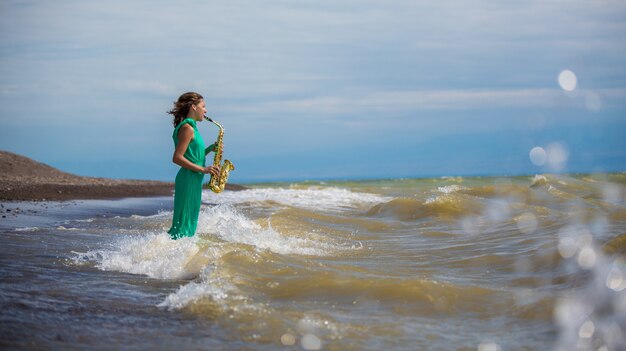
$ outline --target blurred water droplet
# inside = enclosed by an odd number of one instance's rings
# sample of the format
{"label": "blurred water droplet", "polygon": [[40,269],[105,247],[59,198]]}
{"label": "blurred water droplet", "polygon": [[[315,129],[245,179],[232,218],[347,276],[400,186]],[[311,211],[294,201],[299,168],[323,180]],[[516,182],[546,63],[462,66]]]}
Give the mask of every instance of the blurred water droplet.
{"label": "blurred water droplet", "polygon": [[531,234],[535,232],[537,228],[538,222],[534,214],[527,212],[523,213],[523,214],[516,218],[518,228],[522,233],[527,234]]}
{"label": "blurred water droplet", "polygon": [[579,329],[579,333],[578,333],[580,338],[591,338],[593,335],[595,331],[595,327],[593,322],[589,320],[588,320],[583,323]]}
{"label": "blurred water droplet", "polygon": [[493,342],[481,342],[478,346],[478,351],[500,351],[500,346],[497,344]]}
{"label": "blurred water droplet", "polygon": [[593,240],[593,237],[591,233],[588,229],[582,229],[578,231],[577,236],[577,243],[578,247],[582,249],[583,248],[588,247],[592,244]]}
{"label": "blurred water droplet", "polygon": [[545,164],[547,159],[547,154],[545,150],[541,147],[537,146],[537,147],[532,148],[530,152],[529,153],[529,157],[532,163],[537,166],[540,166]]}
{"label": "blurred water droplet", "polygon": [[480,234],[480,232],[481,220],[477,217],[466,217],[462,219],[461,220],[461,226],[464,233],[472,236]]}
{"label": "blurred water droplet", "polygon": [[602,105],[602,101],[600,97],[597,93],[593,92],[588,92],[585,96],[585,105],[588,110],[593,111],[597,111],[601,109]]}
{"label": "blurred water droplet", "polygon": [[548,145],[546,149],[547,158],[547,162],[550,167],[554,170],[562,170],[564,167],[567,160],[569,156],[569,152],[566,146],[561,142],[553,142]]}
{"label": "blurred water droplet", "polygon": [[602,194],[604,201],[611,203],[616,204],[620,203],[622,199],[622,188],[620,185],[612,183],[607,183],[602,186]]}
{"label": "blurred water droplet", "polygon": [[501,221],[509,219],[511,216],[510,205],[508,201],[504,200],[495,200],[490,203],[486,210],[487,216],[489,220],[496,221]]}
{"label": "blurred water droplet", "polygon": [[291,346],[295,345],[296,340],[294,335],[288,333],[281,335],[281,343],[286,346]]}
{"label": "blurred water droplet", "polygon": [[578,255],[578,262],[581,267],[585,269],[589,269],[593,268],[596,262],[596,254],[594,250],[590,247],[586,247],[582,249],[581,249]]}
{"label": "blurred water droplet", "polygon": [[577,78],[575,74],[570,70],[565,70],[561,71],[558,77],[558,82],[561,88],[566,91],[570,92],[575,90],[577,85]]}
{"label": "blurred water droplet", "polygon": [[302,334],[309,334],[315,331],[316,327],[314,321],[308,318],[303,318],[298,321],[296,327],[298,331]]}
{"label": "blurred water droplet", "polygon": [[625,283],[622,271],[617,267],[612,267],[607,277],[606,283],[607,287],[617,292],[624,290],[626,284]]}
{"label": "blurred water droplet", "polygon": [[321,348],[321,340],[316,336],[312,334],[308,334],[304,335],[301,341],[301,346],[306,350],[320,350]]}
{"label": "blurred water droplet", "polygon": [[573,238],[569,237],[564,237],[559,240],[558,249],[560,255],[564,258],[570,258],[574,256],[577,251],[577,246],[576,242]]}

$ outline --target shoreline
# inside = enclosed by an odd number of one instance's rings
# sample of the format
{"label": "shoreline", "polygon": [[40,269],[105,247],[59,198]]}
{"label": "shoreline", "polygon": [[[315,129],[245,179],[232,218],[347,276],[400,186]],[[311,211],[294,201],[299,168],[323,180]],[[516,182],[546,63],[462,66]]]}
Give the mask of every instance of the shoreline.
{"label": "shoreline", "polygon": [[88,182],[81,184],[72,183],[68,184],[60,183],[14,183],[12,184],[0,183],[0,201],[61,201],[85,199],[110,199],[130,197],[146,197],[169,196],[173,194],[174,185],[169,183],[157,184],[151,184],[140,181],[135,183],[127,182],[116,184],[91,184]]}
{"label": "shoreline", "polygon": [[[115,199],[139,197],[154,197],[173,196],[174,190],[174,183],[154,181],[130,180],[119,180],[96,178],[101,181],[97,182],[85,180],[79,183],[73,182],[69,183],[5,182],[0,180],[0,201],[58,201],[100,199]],[[239,191],[247,189],[247,187],[235,184],[227,184],[225,191]]]}
{"label": "shoreline", "polygon": [[[149,197],[172,196],[174,191],[174,182],[169,182],[146,180],[115,179],[107,178],[80,176],[62,171],[50,166],[20,155],[5,151],[0,151],[0,201],[57,201],[99,199],[118,199],[132,197]],[[248,189],[243,186],[235,184],[227,184],[225,190],[234,191]]]}

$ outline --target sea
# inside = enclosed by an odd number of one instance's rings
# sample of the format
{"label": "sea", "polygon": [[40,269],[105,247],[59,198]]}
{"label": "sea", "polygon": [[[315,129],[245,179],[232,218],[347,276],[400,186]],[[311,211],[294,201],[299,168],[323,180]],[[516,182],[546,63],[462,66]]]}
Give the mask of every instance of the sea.
{"label": "sea", "polygon": [[567,175],[542,174],[512,177],[451,177],[349,181],[314,181],[252,184],[244,191],[204,192],[197,235],[173,241],[166,232],[171,224],[173,197],[164,197],[54,202],[1,202],[0,241],[0,348],[8,350],[456,350],[626,350],[626,173]]}

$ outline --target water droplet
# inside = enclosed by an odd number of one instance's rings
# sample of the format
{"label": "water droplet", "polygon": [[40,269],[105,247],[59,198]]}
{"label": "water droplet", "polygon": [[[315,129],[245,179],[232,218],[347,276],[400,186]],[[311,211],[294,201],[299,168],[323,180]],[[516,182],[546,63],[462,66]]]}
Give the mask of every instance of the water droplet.
{"label": "water droplet", "polygon": [[294,335],[288,333],[281,335],[281,343],[286,346],[291,346],[295,345],[296,340]]}
{"label": "water droplet", "polygon": [[478,346],[478,351],[500,351],[500,349],[499,345],[493,342],[481,342]]}
{"label": "water droplet", "polygon": [[461,226],[463,230],[464,233],[472,236],[480,234],[480,230],[481,222],[479,218],[475,217],[464,217],[461,221]]}
{"label": "water droplet", "polygon": [[298,321],[296,327],[298,331],[302,334],[309,334],[313,332],[316,328],[314,321],[308,318],[303,318]]}
{"label": "water droplet", "polygon": [[316,336],[312,334],[308,334],[304,335],[301,341],[301,346],[306,350],[320,350],[321,348],[321,340]]}
{"label": "water droplet", "polygon": [[593,335],[595,331],[595,327],[593,322],[589,320],[588,320],[583,323],[579,329],[579,333],[578,333],[580,338],[591,338]]}
{"label": "water droplet", "polygon": [[578,263],[581,267],[585,269],[589,269],[593,268],[596,262],[596,254],[594,250],[590,247],[586,247],[582,249],[581,249],[578,256]]}
{"label": "water droplet", "polygon": [[593,237],[591,233],[588,229],[582,229],[578,231],[577,235],[577,243],[578,247],[582,249],[591,245],[593,241]]}
{"label": "water droplet", "polygon": [[575,90],[577,85],[577,78],[575,74],[570,70],[565,70],[561,71],[558,77],[558,82],[561,88],[566,91],[570,92]]}
{"label": "water droplet", "polygon": [[560,255],[564,258],[570,258],[574,256],[577,250],[577,246],[576,242],[573,238],[569,237],[564,237],[559,240],[558,249]]}
{"label": "water droplet", "polygon": [[503,221],[509,219],[511,216],[510,205],[508,201],[504,200],[495,200],[490,203],[486,210],[486,213],[489,220],[496,221]]}
{"label": "water droplet", "polygon": [[541,147],[537,146],[538,147],[535,147],[530,150],[529,157],[532,163],[537,166],[541,166],[545,164],[547,159],[547,155],[545,150]]}
{"label": "water droplet", "polygon": [[612,268],[607,276],[606,285],[608,288],[613,290],[617,292],[622,291],[625,287],[625,283],[622,271],[617,267],[612,267]]}
{"label": "water droplet", "polygon": [[516,218],[518,228],[522,233],[527,234],[531,234],[535,232],[537,228],[538,222],[534,214],[527,212],[523,213],[523,214]]}
{"label": "water droplet", "polygon": [[604,201],[611,203],[617,204],[621,201],[622,197],[622,188],[620,185],[612,183],[607,183],[602,186],[602,194]]}
{"label": "water droplet", "polygon": [[548,145],[546,149],[547,158],[547,162],[550,167],[555,170],[562,170],[569,156],[569,152],[567,148],[564,143],[558,142],[553,142]]}

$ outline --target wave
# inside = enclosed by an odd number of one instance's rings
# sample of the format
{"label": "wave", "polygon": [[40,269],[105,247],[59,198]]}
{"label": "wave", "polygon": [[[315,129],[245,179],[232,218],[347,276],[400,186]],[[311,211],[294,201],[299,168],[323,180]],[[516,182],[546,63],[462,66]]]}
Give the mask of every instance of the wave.
{"label": "wave", "polygon": [[388,201],[392,198],[388,197],[369,193],[356,192],[341,188],[327,187],[309,187],[302,189],[280,188],[269,188],[251,189],[235,192],[225,192],[217,196],[208,191],[203,191],[203,201],[218,204],[223,204],[232,205],[250,203],[263,203],[278,204],[282,206],[296,207],[316,210],[327,210],[336,211],[356,209],[376,203]]}
{"label": "wave", "polygon": [[481,203],[473,199],[466,197],[461,194],[448,193],[436,196],[423,201],[412,198],[397,198],[387,202],[375,205],[366,212],[366,216],[385,217],[390,217],[405,221],[419,220],[428,217],[460,218],[469,215],[479,215],[484,207]]}
{"label": "wave", "polygon": [[18,227],[14,229],[14,231],[19,232],[31,232],[36,231],[40,229],[39,227]]}
{"label": "wave", "polygon": [[287,255],[308,255],[323,256],[339,250],[351,249],[332,240],[320,241],[301,233],[297,236],[285,235],[269,226],[264,227],[245,216],[231,206],[221,205],[202,209],[199,217],[198,232],[194,237],[173,240],[164,232],[156,232],[150,231],[133,235],[122,235],[113,240],[107,248],[77,254],[76,261],[95,261],[97,267],[104,270],[111,270],[144,275],[159,279],[185,279],[197,277],[204,266],[214,263],[229,252],[247,246],[257,250],[268,250],[275,253]]}
{"label": "wave", "polygon": [[[473,285],[459,285],[430,278],[377,276],[361,272],[337,272],[309,266],[304,262],[284,261],[272,254],[255,254],[243,251],[236,251],[225,261],[209,270],[205,270],[199,279],[182,286],[167,297],[159,306],[170,309],[188,309],[202,315],[210,314],[215,318],[226,315],[243,314],[249,319],[258,318],[277,306],[295,301],[302,305],[323,299],[324,303],[331,304],[359,306],[376,305],[384,309],[391,309],[400,314],[441,315],[473,314],[487,316],[494,312],[509,313],[527,312],[526,318],[550,319],[551,315],[535,306],[545,306],[546,294],[532,293],[527,289],[499,289]],[[272,301],[271,305],[264,301]]]}
{"label": "wave", "polygon": [[314,255],[323,256],[331,252],[338,247],[330,243],[321,242],[308,238],[306,232],[297,233],[299,236],[287,235],[274,229],[269,221],[267,227],[262,226],[246,217],[233,207],[225,205],[212,207],[203,209],[199,222],[199,236],[201,237],[205,234],[212,234],[223,240],[228,242],[245,244],[253,246],[259,249],[265,249],[276,253],[285,254]]}

